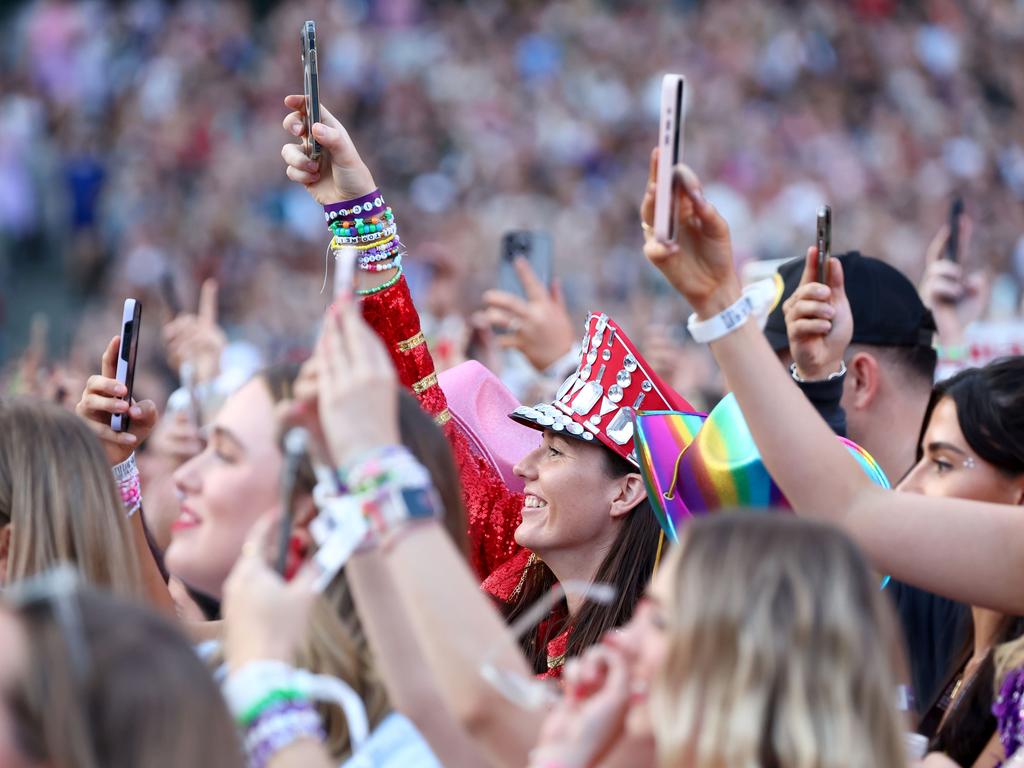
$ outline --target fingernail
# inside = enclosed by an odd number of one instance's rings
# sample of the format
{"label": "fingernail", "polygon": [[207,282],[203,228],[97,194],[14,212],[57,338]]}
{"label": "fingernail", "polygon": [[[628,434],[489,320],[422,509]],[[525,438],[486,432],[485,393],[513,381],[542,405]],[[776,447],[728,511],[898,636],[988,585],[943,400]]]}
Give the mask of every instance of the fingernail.
{"label": "fingernail", "polygon": [[130,410],[130,414],[134,417],[138,418],[142,416],[142,412],[141,408],[137,406],[133,406]]}
{"label": "fingernail", "polygon": [[302,128],[302,124],[294,124],[291,128],[291,132],[297,136],[301,134]]}
{"label": "fingernail", "polygon": [[306,164],[306,168],[311,171],[317,171],[319,168],[319,162],[310,160]]}
{"label": "fingernail", "polygon": [[320,138],[324,136],[326,132],[326,128],[323,124],[319,123],[315,123],[313,126],[313,132],[316,137]]}
{"label": "fingernail", "polygon": [[125,385],[121,384],[117,384],[114,389],[116,395],[122,396],[127,394],[127,389]]}
{"label": "fingernail", "polygon": [[128,444],[134,444],[137,440],[136,435],[129,433],[122,433],[119,438],[120,442]]}

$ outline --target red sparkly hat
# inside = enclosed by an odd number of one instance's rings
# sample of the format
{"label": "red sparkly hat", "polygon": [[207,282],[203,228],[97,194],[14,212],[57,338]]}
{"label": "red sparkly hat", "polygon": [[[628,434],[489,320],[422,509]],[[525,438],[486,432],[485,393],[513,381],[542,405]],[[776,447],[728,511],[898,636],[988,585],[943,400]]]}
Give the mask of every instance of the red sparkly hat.
{"label": "red sparkly hat", "polygon": [[668,410],[691,412],[695,409],[660,379],[619,326],[605,314],[591,314],[587,320],[581,348],[581,359],[577,370],[559,387],[553,402],[517,408],[510,416],[515,421],[539,430],[549,429],[588,442],[597,441],[634,465],[638,465],[633,438],[634,426],[632,416],[633,411]]}

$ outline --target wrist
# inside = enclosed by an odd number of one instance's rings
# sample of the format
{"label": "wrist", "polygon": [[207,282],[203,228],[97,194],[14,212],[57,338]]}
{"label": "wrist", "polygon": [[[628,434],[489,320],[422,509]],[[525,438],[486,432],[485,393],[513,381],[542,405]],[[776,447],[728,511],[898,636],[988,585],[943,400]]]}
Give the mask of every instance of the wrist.
{"label": "wrist", "polygon": [[730,307],[739,300],[743,292],[738,280],[734,276],[709,294],[696,300],[692,300],[691,303],[699,320],[705,320],[714,316]]}
{"label": "wrist", "polygon": [[838,364],[834,363],[830,363],[820,366],[803,367],[799,363],[795,362],[791,365],[790,371],[793,378],[800,383],[809,383],[825,381],[830,381],[845,375],[847,371],[844,360],[840,360]]}

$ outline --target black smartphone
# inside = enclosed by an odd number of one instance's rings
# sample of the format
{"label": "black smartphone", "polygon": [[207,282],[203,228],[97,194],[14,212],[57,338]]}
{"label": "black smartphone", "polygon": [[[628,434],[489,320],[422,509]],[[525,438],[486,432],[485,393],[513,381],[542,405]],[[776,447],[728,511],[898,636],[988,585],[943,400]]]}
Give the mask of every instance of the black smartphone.
{"label": "black smartphone", "polygon": [[817,210],[816,244],[818,250],[817,265],[817,282],[829,285],[829,269],[831,254],[832,215],[830,206],[825,205]]}
{"label": "black smartphone", "polygon": [[301,46],[304,78],[305,114],[305,124],[306,132],[304,142],[304,151],[313,160],[318,160],[321,155],[321,147],[312,134],[312,125],[320,121],[320,105],[318,89],[318,77],[316,35],[316,26],[314,21],[308,19],[303,25],[301,37],[302,47]]}
{"label": "black smartphone", "polygon": [[962,198],[958,196],[950,204],[948,225],[949,229],[949,235],[946,243],[945,258],[950,261],[954,262],[958,262],[960,258],[960,245],[959,241],[960,225],[964,209],[964,204]]}
{"label": "black smartphone", "polygon": [[[124,398],[130,405],[133,395],[133,388],[139,336],[141,325],[141,303],[134,299],[130,298],[125,300],[122,318],[120,340],[117,360],[116,379],[126,386],[127,392]],[[111,415],[111,428],[117,432],[127,431],[130,426],[130,419],[128,413]]]}
{"label": "black smartphone", "polygon": [[176,317],[181,314],[183,307],[177,292],[174,278],[172,274],[169,270],[165,270],[161,275],[159,282],[160,291],[164,302],[172,316]]}
{"label": "black smartphone", "polygon": [[514,230],[504,233],[501,243],[501,255],[499,271],[499,289],[525,298],[525,291],[515,269],[515,260],[521,257],[526,259],[533,271],[547,287],[551,284],[553,267],[552,244],[550,235],[545,231],[523,230]]}

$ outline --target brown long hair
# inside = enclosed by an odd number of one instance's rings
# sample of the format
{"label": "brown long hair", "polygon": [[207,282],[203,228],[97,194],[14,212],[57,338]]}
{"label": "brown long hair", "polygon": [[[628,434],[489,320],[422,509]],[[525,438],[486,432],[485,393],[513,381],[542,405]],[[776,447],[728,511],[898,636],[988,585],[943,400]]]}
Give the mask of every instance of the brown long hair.
{"label": "brown long hair", "polygon": [[[13,609],[27,632],[29,659],[18,686],[8,694],[17,744],[30,760],[60,768],[190,768],[194,766],[243,767],[242,753],[234,723],[211,675],[177,628],[142,605],[79,589],[61,598],[74,601],[75,628],[64,625],[53,603],[38,601]],[[83,670],[71,662],[77,657],[86,661]]]}
{"label": "brown long hair", "polygon": [[[307,642],[296,660],[298,665],[317,673],[331,675],[344,681],[363,699],[371,729],[384,718],[391,707],[360,621],[343,568],[314,606]],[[429,472],[445,508],[445,526],[461,551],[466,552],[466,520],[454,458],[442,431],[411,395],[401,390],[399,394],[399,427],[403,443]],[[347,721],[337,706],[318,705],[327,733],[327,745],[334,759],[345,760],[351,752]],[[276,403],[289,398],[299,369],[297,365],[279,365],[260,373]],[[296,488],[301,493],[311,494],[317,480],[308,458],[300,465]]]}
{"label": "brown long hair", "polygon": [[91,431],[77,416],[53,404],[26,398],[0,400],[0,526],[11,525],[6,578],[8,584],[50,569],[62,562],[72,564],[87,582],[125,596],[142,597],[141,577],[129,527],[104,451]]}
{"label": "brown long hair", "polygon": [[[575,617],[569,617],[564,600],[559,611],[560,618],[546,622],[541,631],[527,633],[520,641],[523,652],[537,673],[547,672],[550,666],[557,666],[564,659],[548,660],[547,643],[570,627],[565,659],[576,656],[599,641],[608,630],[628,622],[652,575],[661,541],[661,529],[646,498],[625,516],[611,547],[596,571],[594,582],[611,584],[617,589],[613,604],[605,605],[594,602],[585,602]],[[557,582],[555,575],[539,558],[533,557],[528,565],[518,595],[512,602],[498,604],[510,623],[546,594]],[[607,474],[611,477],[619,477],[639,470],[607,449],[602,449]]]}
{"label": "brown long hair", "polygon": [[664,565],[671,577],[665,612],[669,653],[651,691],[651,713],[660,766],[701,768],[827,766],[855,768],[903,768],[906,764],[903,739],[904,726],[896,709],[896,684],[906,676],[895,618],[862,554],[845,534],[831,526],[790,516],[737,512],[692,521]]}

